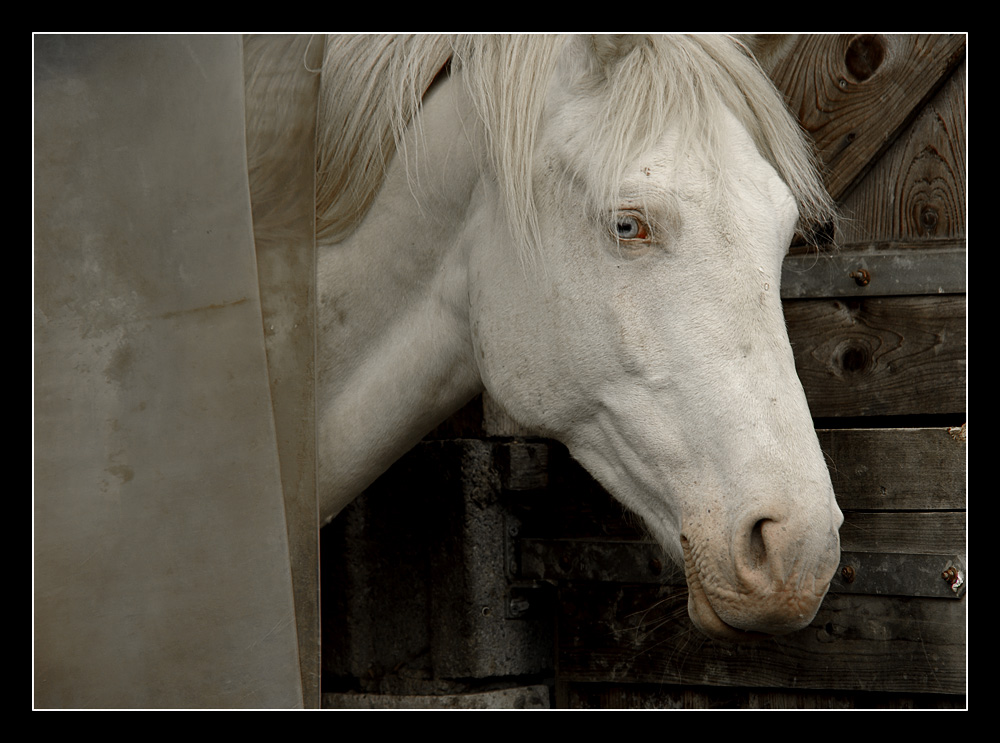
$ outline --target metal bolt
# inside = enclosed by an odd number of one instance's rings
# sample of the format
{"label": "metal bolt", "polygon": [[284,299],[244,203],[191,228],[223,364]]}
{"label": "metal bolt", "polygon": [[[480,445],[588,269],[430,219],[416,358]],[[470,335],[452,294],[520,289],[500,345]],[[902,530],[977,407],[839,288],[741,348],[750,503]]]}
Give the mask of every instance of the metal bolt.
{"label": "metal bolt", "polygon": [[851,584],[855,580],[856,574],[855,570],[852,566],[848,565],[842,568],[841,574],[844,581]]}
{"label": "metal bolt", "polygon": [[953,566],[946,569],[942,574],[942,578],[947,581],[948,581],[953,592],[957,593],[959,589],[964,583],[964,578],[960,570]]}
{"label": "metal bolt", "polygon": [[849,277],[854,279],[858,286],[865,286],[869,284],[871,277],[868,271],[864,268],[860,268],[849,274]]}
{"label": "metal bolt", "polygon": [[512,616],[517,616],[526,613],[530,608],[530,603],[525,597],[515,597],[510,600],[509,609]]}

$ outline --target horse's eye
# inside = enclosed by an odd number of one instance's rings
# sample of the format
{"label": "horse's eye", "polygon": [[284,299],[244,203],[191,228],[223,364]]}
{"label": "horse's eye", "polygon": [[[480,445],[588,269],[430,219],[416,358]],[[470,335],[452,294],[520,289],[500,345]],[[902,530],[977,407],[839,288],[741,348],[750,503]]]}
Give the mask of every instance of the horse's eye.
{"label": "horse's eye", "polygon": [[620,240],[644,240],[649,238],[649,232],[647,226],[639,217],[629,214],[622,214],[615,219],[614,226],[614,234]]}

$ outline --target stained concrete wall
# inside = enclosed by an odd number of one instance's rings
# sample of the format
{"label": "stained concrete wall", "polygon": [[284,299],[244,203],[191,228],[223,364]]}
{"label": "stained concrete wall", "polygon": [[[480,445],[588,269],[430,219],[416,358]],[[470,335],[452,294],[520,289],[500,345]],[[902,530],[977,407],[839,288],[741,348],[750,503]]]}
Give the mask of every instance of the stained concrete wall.
{"label": "stained concrete wall", "polygon": [[36,36],[35,40],[34,447],[34,702],[36,707],[292,707],[302,705],[287,539],[264,348],[246,170],[241,39],[236,36]]}

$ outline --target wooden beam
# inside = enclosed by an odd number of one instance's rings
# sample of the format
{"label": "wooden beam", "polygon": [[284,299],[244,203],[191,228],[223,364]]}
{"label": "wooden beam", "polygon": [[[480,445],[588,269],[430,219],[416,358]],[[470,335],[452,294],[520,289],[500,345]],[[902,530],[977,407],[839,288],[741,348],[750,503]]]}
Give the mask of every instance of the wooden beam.
{"label": "wooden beam", "polygon": [[912,429],[829,429],[816,431],[827,460],[838,502],[844,510],[885,511],[896,509],[915,510],[964,510],[966,506],[966,442],[943,428],[916,428]]}
{"label": "wooden beam", "polygon": [[783,299],[829,297],[850,297],[949,294],[961,294],[966,292],[966,260],[965,240],[943,242],[933,247],[894,246],[862,252],[855,251],[830,254],[808,254],[787,256],[782,266],[781,295]]}
{"label": "wooden beam", "polygon": [[814,141],[826,170],[826,185],[834,199],[841,200],[945,81],[965,56],[965,37],[961,35],[915,35],[844,34],[840,35],[801,35],[773,62],[769,74],[784,94],[793,112]]}
{"label": "wooden beam", "polygon": [[961,295],[882,297],[864,299],[798,300],[785,302],[785,315],[798,373],[806,393],[813,416],[820,417],[963,413],[966,409],[965,390],[966,343],[965,298],[962,294]]}

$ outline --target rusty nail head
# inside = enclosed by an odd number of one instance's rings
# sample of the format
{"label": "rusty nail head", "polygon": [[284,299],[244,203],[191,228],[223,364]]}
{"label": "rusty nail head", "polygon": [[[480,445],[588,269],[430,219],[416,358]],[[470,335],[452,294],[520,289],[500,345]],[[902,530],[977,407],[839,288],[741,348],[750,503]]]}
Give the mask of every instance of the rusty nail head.
{"label": "rusty nail head", "polygon": [[942,578],[948,582],[953,592],[957,594],[964,583],[964,577],[960,569],[952,565],[942,572]]}
{"label": "rusty nail head", "polygon": [[848,565],[842,568],[841,574],[844,580],[848,583],[852,583],[854,580],[856,575],[855,570],[852,566]]}
{"label": "rusty nail head", "polygon": [[865,268],[860,268],[849,274],[849,277],[854,279],[858,286],[865,286],[869,284],[871,277],[869,272]]}

